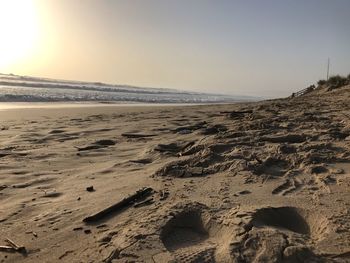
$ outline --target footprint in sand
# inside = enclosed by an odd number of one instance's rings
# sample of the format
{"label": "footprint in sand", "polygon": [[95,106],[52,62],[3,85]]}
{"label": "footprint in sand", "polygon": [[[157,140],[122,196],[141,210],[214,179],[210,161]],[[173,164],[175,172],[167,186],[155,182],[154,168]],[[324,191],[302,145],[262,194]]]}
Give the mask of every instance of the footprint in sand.
{"label": "footprint in sand", "polygon": [[310,234],[310,228],[308,224],[296,208],[292,207],[280,207],[276,208],[263,208],[256,211],[252,218],[251,225],[257,227],[271,227],[279,229],[283,229],[297,233],[308,235]]}
{"label": "footprint in sand", "polygon": [[200,210],[185,211],[180,213],[167,223],[163,229],[161,234],[161,238],[166,249],[172,253],[177,262],[203,262],[205,263],[214,262],[215,244],[210,241],[209,234],[204,224],[201,212]]}
{"label": "footprint in sand", "polygon": [[173,216],[161,229],[160,238],[165,248],[172,256],[175,260],[175,262],[184,263],[192,263],[201,262],[205,263],[224,262],[233,262],[229,251],[230,243],[234,235],[235,228],[229,228],[226,226],[218,223],[206,206],[198,203],[191,203],[176,212],[172,210]]}
{"label": "footprint in sand", "polygon": [[314,214],[304,210],[294,207],[266,207],[255,210],[253,213],[249,222],[244,227],[246,231],[241,241],[234,244],[232,248],[233,255],[241,260],[240,262],[326,262],[322,256],[315,255],[310,248],[309,245],[324,239],[329,230],[329,223],[328,219],[319,214]]}

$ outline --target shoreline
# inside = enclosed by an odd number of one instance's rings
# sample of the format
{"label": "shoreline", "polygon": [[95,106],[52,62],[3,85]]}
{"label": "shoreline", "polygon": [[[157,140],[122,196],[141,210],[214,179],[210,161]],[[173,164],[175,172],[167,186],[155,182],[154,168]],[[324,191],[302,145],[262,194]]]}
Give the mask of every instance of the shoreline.
{"label": "shoreline", "polygon": [[250,103],[245,101],[229,102],[222,102],[204,103],[206,102],[200,103],[140,103],[136,102],[132,103],[130,102],[98,102],[80,101],[78,102],[0,102],[0,110],[23,109],[49,108],[65,108],[88,107],[151,107],[184,106],[190,106],[213,105],[229,105],[239,103]]}

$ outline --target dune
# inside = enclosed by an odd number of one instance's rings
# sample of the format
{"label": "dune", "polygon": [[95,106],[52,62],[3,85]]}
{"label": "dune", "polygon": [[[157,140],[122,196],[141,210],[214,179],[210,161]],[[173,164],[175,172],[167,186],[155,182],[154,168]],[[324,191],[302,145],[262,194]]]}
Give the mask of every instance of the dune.
{"label": "dune", "polygon": [[334,89],[318,88],[301,96],[257,102],[226,105],[127,107],[110,106],[106,107],[14,109],[0,111],[0,237],[0,262],[273,262],[350,262],[350,224],[350,85]]}

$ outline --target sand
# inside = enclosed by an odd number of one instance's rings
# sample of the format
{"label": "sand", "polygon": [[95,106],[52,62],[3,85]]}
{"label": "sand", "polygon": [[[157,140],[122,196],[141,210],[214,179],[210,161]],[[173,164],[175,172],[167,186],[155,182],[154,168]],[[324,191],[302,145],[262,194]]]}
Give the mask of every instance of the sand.
{"label": "sand", "polygon": [[[14,109],[0,111],[0,246],[8,246],[7,237],[26,250],[0,249],[0,262],[259,262],[350,262],[350,193],[350,86],[329,92],[317,91],[301,97],[242,104],[169,107],[107,107]],[[83,223],[83,219],[121,201],[143,187],[152,187],[152,192],[120,207],[96,221]]]}

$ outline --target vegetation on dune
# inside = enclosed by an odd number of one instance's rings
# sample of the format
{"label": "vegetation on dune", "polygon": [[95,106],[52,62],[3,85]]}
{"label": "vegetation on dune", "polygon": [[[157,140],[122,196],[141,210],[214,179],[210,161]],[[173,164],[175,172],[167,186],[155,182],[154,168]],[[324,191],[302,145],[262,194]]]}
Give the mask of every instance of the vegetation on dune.
{"label": "vegetation on dune", "polygon": [[320,80],[317,82],[318,86],[320,86],[324,85],[328,82],[326,80]]}
{"label": "vegetation on dune", "polygon": [[338,75],[331,76],[328,80],[320,80],[317,82],[318,86],[324,86],[328,87],[328,91],[339,88],[343,86],[348,85],[350,84],[350,74],[346,77]]}
{"label": "vegetation on dune", "polygon": [[331,76],[328,81],[329,84],[331,85],[342,86],[347,84],[348,79],[345,77],[343,77],[339,75],[334,75],[336,76]]}

